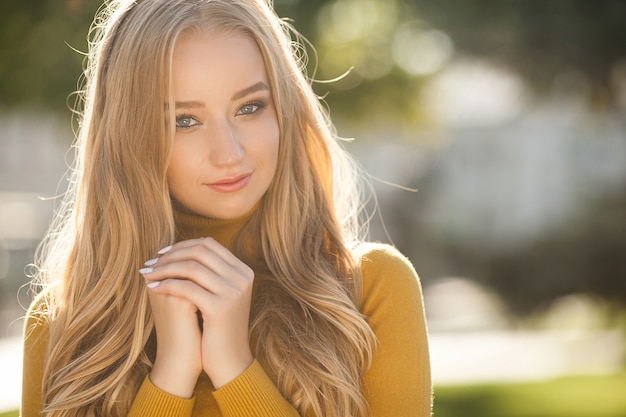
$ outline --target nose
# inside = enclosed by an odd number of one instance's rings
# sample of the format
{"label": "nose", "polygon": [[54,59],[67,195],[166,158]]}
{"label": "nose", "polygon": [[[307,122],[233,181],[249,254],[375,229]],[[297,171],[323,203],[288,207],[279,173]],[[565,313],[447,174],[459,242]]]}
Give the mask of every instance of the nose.
{"label": "nose", "polygon": [[212,165],[217,166],[230,166],[238,164],[243,158],[245,153],[236,130],[229,122],[225,121],[214,125],[209,138],[209,158]]}

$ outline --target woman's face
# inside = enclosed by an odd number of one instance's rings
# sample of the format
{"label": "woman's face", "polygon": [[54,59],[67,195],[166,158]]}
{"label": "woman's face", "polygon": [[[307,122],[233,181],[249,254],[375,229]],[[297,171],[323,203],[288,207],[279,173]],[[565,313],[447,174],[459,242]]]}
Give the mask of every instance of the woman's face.
{"label": "woman's face", "polygon": [[199,33],[195,32],[183,36],[175,46],[173,58],[173,82],[175,101],[176,129],[172,158],[168,168],[168,182],[171,195],[189,211],[205,216],[222,219],[232,219],[248,213],[264,195],[273,180],[277,165],[279,141],[279,127],[262,55],[255,41],[246,35],[237,32]]}

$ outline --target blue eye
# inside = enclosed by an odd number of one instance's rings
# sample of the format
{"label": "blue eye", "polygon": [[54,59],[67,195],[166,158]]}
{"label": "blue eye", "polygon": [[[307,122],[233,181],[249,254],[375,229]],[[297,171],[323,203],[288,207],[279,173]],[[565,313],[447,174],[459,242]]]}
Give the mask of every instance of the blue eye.
{"label": "blue eye", "polygon": [[176,118],[176,127],[179,128],[183,129],[192,127],[197,124],[198,124],[194,118],[192,116],[188,115],[181,115]]}
{"label": "blue eye", "polygon": [[259,102],[251,102],[243,105],[239,110],[237,114],[240,115],[251,115],[266,107],[266,104]]}

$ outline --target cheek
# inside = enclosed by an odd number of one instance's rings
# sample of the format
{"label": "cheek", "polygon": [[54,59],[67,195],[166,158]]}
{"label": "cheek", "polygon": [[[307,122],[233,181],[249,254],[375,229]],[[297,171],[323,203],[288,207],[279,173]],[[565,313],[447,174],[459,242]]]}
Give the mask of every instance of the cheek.
{"label": "cheek", "polygon": [[272,121],[268,127],[269,134],[268,135],[268,142],[267,149],[268,157],[272,160],[274,167],[278,159],[278,156],[280,144],[280,132],[276,116],[275,114]]}
{"label": "cheek", "polygon": [[175,150],[174,150],[172,154],[171,159],[167,168],[167,176],[168,182],[172,182],[176,177],[177,175],[179,163],[178,160],[178,156]]}
{"label": "cheek", "polygon": [[276,170],[276,166],[278,158],[279,142],[279,138],[280,134],[277,122],[275,117],[267,117],[262,123],[258,123],[247,128],[245,135],[246,138],[244,147],[248,156],[254,160],[256,165],[263,166],[266,170],[271,171],[272,177]]}
{"label": "cheek", "polygon": [[280,137],[277,125],[273,130],[271,136],[269,136],[264,151],[266,161],[272,172],[272,177],[274,176],[277,170],[278,158],[280,143]]}
{"label": "cheek", "polygon": [[181,181],[184,177],[186,172],[190,170],[190,162],[186,156],[184,150],[179,147],[175,146],[172,150],[172,154],[170,162],[168,166],[167,173],[167,178],[170,189],[183,181]]}

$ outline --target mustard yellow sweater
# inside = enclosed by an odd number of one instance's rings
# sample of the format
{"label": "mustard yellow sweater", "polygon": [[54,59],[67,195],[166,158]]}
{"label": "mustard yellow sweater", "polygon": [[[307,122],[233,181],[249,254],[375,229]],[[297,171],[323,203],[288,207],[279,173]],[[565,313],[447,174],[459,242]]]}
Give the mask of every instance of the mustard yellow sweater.
{"label": "mustard yellow sweater", "polygon": [[[419,280],[410,262],[393,247],[382,244],[367,243],[362,245],[363,293],[361,309],[378,339],[378,346],[364,381],[365,393],[373,417],[425,417],[431,415],[431,382],[427,334],[421,289]],[[259,362],[255,360],[243,374],[222,388],[215,390],[206,374],[202,374],[197,383],[192,399],[178,398],[162,391],[153,385],[148,377],[143,381],[129,413],[129,417],[261,417],[298,416],[297,411],[280,393]],[[42,409],[41,386],[47,339],[47,326],[30,317],[25,324],[22,417],[36,417]],[[210,235],[229,248],[232,237],[241,225],[242,220],[221,221],[177,213],[177,220],[182,230],[180,238],[186,239]]]}

